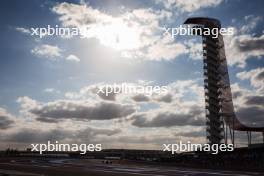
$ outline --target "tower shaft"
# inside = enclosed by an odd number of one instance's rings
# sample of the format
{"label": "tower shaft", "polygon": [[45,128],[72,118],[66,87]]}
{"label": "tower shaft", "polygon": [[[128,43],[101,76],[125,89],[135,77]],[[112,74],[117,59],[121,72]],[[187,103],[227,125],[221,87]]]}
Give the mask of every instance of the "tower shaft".
{"label": "tower shaft", "polygon": [[219,83],[220,75],[218,71],[220,66],[219,49],[219,43],[218,38],[215,39],[209,36],[203,36],[203,48],[204,80],[205,99],[206,119],[206,129],[207,139],[210,144],[220,144],[222,141],[224,137],[223,132],[224,134],[224,130],[223,126],[224,126],[223,120],[221,116],[221,99],[220,101],[221,94],[219,86]]}

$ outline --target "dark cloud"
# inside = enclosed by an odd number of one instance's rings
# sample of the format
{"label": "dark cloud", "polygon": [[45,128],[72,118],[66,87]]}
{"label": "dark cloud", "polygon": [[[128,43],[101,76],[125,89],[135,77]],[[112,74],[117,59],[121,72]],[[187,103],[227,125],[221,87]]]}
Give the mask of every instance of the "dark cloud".
{"label": "dark cloud", "polygon": [[116,96],[117,94],[112,92],[107,94],[106,96],[106,93],[102,93],[100,92],[96,94],[100,97],[100,98],[104,100],[115,101],[116,100]]}
{"label": "dark cloud", "polygon": [[248,96],[244,99],[246,99],[246,102],[244,102],[248,105],[256,105],[263,106],[264,108],[264,96]]}
{"label": "dark cloud", "polygon": [[0,115],[0,129],[6,129],[11,127],[14,122],[13,120],[9,120],[11,119],[7,116],[4,116]]}
{"label": "dark cloud", "polygon": [[0,107],[0,130],[3,129],[7,129],[13,126],[11,125],[14,123],[15,123],[12,116],[3,108]]}
{"label": "dark cloud", "polygon": [[173,98],[172,94],[168,93],[168,94],[158,97],[156,100],[160,102],[171,103],[172,101],[172,96]]}
{"label": "dark cloud", "polygon": [[79,136],[77,137],[85,140],[88,138],[93,137],[100,135],[112,136],[121,132],[121,130],[119,129],[101,129],[91,128],[87,128],[83,130],[81,130],[79,131],[76,136]]}
{"label": "dark cloud", "polygon": [[140,94],[133,96],[132,99],[137,102],[148,102],[150,100],[149,97],[143,94]]}
{"label": "dark cloud", "polygon": [[72,135],[69,131],[61,130],[55,130],[45,131],[33,129],[22,129],[14,133],[9,134],[5,134],[7,135],[1,137],[1,140],[4,141],[21,143],[40,142],[47,142],[48,140],[53,141],[58,140],[62,140],[66,138],[68,135],[68,137],[72,137]]}
{"label": "dark cloud", "polygon": [[[190,125],[193,126],[200,126],[204,125],[204,121],[200,114],[202,114],[201,110],[194,108],[192,111],[187,114],[181,114],[174,112],[162,112],[154,113],[154,116],[149,113],[140,113],[132,116],[132,121],[133,119],[132,125],[139,127],[163,127],[182,126]],[[152,116],[151,120],[147,120],[151,117]]]}
{"label": "dark cloud", "polygon": [[264,50],[264,37],[257,38],[253,38],[254,37],[250,38],[247,38],[239,41],[238,47],[240,51],[247,52],[247,51],[258,50]]}
{"label": "dark cloud", "polygon": [[62,100],[58,101],[45,104],[40,107],[37,107],[30,110],[31,113],[37,116],[37,120],[45,122],[56,122],[60,119],[71,119],[92,120],[108,120],[112,119],[125,117],[135,112],[135,107],[131,105],[126,105],[110,102],[104,102],[104,101],[94,104],[85,102],[77,101],[71,101]]}
{"label": "dark cloud", "polygon": [[117,93],[115,93],[112,89],[112,87],[103,87],[102,89],[101,87],[101,91],[99,88],[94,89],[93,92],[97,94],[100,98],[104,100],[115,101],[116,99]]}
{"label": "dark cloud", "polygon": [[252,126],[252,124],[255,124],[255,126],[260,126],[258,127],[264,126],[264,107],[256,106],[249,106],[247,107],[243,107],[239,108],[237,112],[237,116],[241,119],[242,123],[244,123],[248,125],[248,126]]}
{"label": "dark cloud", "polygon": [[264,70],[260,71],[256,76],[256,79],[260,81],[262,81],[263,80],[264,82]]}
{"label": "dark cloud", "polygon": [[238,98],[244,94],[240,91],[233,91],[233,93],[232,94],[234,99]]}
{"label": "dark cloud", "polygon": [[[173,99],[171,98],[173,97],[172,94],[168,93],[168,94],[156,96],[152,97],[152,100],[154,100],[158,102],[160,102],[171,103]],[[150,97],[147,96],[143,94],[139,94],[134,96],[133,95],[132,99],[137,102],[147,102],[151,100]]]}
{"label": "dark cloud", "polygon": [[75,131],[71,130],[55,129],[47,131],[32,129],[24,128],[26,129],[21,129],[13,133],[4,135],[0,135],[1,141],[11,142],[24,143],[38,143],[50,141],[62,141],[66,139],[70,139],[72,141],[85,141],[89,142],[96,139],[95,138],[99,135],[103,135],[110,136],[117,134],[121,132],[121,130],[117,129],[102,129],[92,128],[88,127],[88,128],[81,130],[77,130]]}

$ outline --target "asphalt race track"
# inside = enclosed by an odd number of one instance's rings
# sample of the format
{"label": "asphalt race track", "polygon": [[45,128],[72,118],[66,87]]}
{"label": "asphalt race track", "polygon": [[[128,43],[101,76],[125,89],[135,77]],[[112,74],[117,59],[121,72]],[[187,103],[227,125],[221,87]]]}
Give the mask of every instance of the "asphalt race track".
{"label": "asphalt race track", "polygon": [[58,159],[44,159],[13,158],[8,159],[0,159],[0,176],[51,176],[55,175],[62,176],[124,176],[254,176],[263,175],[263,173],[253,172],[246,172],[222,171],[212,170],[198,169],[184,168],[169,166],[145,165],[141,164],[125,163],[121,163],[115,162],[112,164],[106,164],[102,163],[102,160],[83,160],[64,159],[66,160]]}

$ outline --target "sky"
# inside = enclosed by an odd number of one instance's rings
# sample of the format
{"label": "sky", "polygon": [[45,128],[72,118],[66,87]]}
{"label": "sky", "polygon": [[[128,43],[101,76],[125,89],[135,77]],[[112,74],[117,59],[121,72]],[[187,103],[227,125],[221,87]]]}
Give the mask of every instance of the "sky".
{"label": "sky", "polygon": [[[252,126],[264,126],[264,24],[263,10],[264,2],[260,0],[247,1],[241,0],[133,0],[70,1],[30,0],[26,1],[12,0],[3,0],[0,7],[1,39],[0,50],[1,54],[0,63],[0,148],[4,149],[8,147],[25,149],[32,143],[45,143],[49,140],[67,143],[101,143],[104,148],[161,149],[163,143],[175,143],[180,140],[195,143],[206,143],[202,62],[202,51],[201,36],[178,36],[174,39],[164,34],[164,28],[179,27],[188,17],[207,17],[219,19],[225,28],[233,28],[234,32],[233,36],[224,36],[225,46],[234,104],[237,116],[242,123]],[[160,86],[167,86],[169,91],[165,94],[157,94],[149,95],[132,93],[128,94],[123,93],[115,94],[107,97],[97,93],[95,89],[102,85],[123,84],[127,85]],[[31,28],[47,27],[51,26],[83,28],[88,27],[88,34],[84,39],[77,36],[47,36],[42,37],[31,35]],[[237,145],[243,145],[246,141],[246,133],[237,133]],[[261,140],[260,134],[254,134],[256,142]]]}

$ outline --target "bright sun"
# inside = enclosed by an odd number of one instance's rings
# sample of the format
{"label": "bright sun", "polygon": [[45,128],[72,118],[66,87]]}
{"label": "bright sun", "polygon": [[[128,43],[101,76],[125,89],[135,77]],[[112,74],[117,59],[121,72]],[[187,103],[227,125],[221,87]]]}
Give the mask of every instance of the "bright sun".
{"label": "bright sun", "polygon": [[139,33],[136,29],[125,24],[120,21],[116,21],[110,23],[98,25],[91,27],[89,31],[87,32],[91,35],[95,35],[98,40],[99,38],[100,43],[104,45],[112,48],[118,50],[130,50],[138,48],[140,45],[140,40]]}

